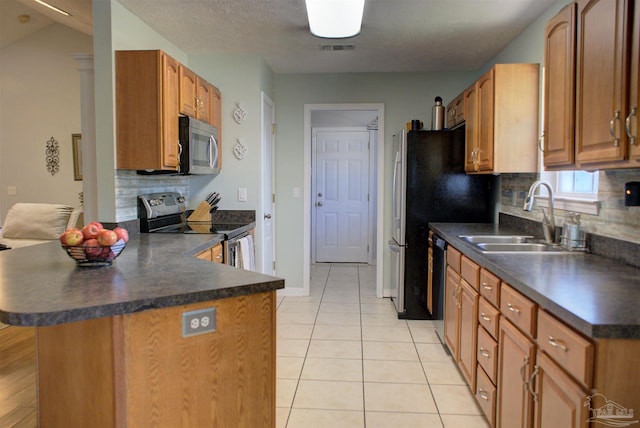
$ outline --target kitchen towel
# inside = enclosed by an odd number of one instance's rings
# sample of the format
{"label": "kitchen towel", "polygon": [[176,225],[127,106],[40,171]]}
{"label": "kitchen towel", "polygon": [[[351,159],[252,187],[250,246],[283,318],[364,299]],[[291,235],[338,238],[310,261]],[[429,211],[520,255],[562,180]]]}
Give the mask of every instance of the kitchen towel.
{"label": "kitchen towel", "polygon": [[255,271],[255,264],[254,249],[253,236],[249,235],[244,237],[239,240],[240,254],[240,267],[245,270]]}

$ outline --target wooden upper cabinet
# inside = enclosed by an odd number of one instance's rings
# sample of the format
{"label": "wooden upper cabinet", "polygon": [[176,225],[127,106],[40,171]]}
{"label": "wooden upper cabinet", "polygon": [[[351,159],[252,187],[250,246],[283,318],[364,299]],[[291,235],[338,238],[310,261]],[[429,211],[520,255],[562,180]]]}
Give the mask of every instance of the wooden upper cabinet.
{"label": "wooden upper cabinet", "polygon": [[629,112],[625,121],[627,124],[627,136],[629,140],[630,151],[629,156],[632,160],[640,160],[640,135],[637,134],[640,129],[638,125],[638,112],[640,100],[640,6],[634,6],[633,10],[632,35],[631,52],[629,104]]}
{"label": "wooden upper cabinet", "polygon": [[465,121],[464,114],[464,93],[461,93],[455,98],[447,105],[446,114],[446,127],[450,129],[456,128],[457,126],[461,124]]}
{"label": "wooden upper cabinet", "polygon": [[219,91],[211,84],[186,67],[180,65],[180,113],[210,124],[214,124],[214,118],[215,91],[218,92],[217,96],[219,97]]}
{"label": "wooden upper cabinet", "polygon": [[564,167],[573,167],[575,160],[574,156],[575,150],[574,138],[575,126],[575,60],[576,38],[576,4],[572,3],[564,8],[546,24],[545,30],[544,111],[544,124],[542,137],[544,142],[544,164],[547,169],[560,169]]}
{"label": "wooden upper cabinet", "polygon": [[147,51],[115,51],[116,71],[116,157],[118,169],[132,169],[178,170],[178,155],[178,96],[179,78],[178,71],[179,65],[177,61],[158,49]]}
{"label": "wooden upper cabinet", "polygon": [[465,171],[472,173],[512,173],[537,172],[537,158],[539,91],[539,64],[496,64],[469,88],[465,91],[464,100],[466,131],[466,152]]}
{"label": "wooden upper cabinet", "polygon": [[180,68],[180,89],[179,93],[180,109],[181,114],[195,118],[197,110],[196,100],[197,96],[196,92],[197,88],[197,75],[189,69],[181,65]]}
{"label": "wooden upper cabinet", "polygon": [[578,2],[577,36],[578,40],[576,90],[576,159],[578,166],[587,168],[591,165],[622,161],[627,158],[628,146],[625,130],[625,119],[628,114],[628,82],[630,35],[629,27],[632,7],[632,2],[628,0],[582,0]]}

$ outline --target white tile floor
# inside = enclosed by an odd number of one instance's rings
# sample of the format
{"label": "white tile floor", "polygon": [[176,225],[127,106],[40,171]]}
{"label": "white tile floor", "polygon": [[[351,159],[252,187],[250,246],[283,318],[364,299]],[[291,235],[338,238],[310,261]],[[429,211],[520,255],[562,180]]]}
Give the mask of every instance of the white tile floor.
{"label": "white tile floor", "polygon": [[430,321],[398,320],[391,300],[375,298],[375,267],[363,265],[320,264],[312,266],[311,292],[309,297],[280,297],[277,313],[277,428],[348,427],[385,428],[488,427],[486,420],[453,362],[441,346]]}

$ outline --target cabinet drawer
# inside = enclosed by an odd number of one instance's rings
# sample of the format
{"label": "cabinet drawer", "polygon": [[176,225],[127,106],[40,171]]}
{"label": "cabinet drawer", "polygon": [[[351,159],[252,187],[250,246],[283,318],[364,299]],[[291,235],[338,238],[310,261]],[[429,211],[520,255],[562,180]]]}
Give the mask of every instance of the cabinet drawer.
{"label": "cabinet drawer", "polygon": [[461,256],[460,270],[461,276],[466,280],[468,284],[472,286],[475,290],[479,290],[479,283],[480,267],[474,262],[470,259],[465,256]]}
{"label": "cabinet drawer", "polygon": [[478,318],[479,322],[493,338],[498,338],[498,333],[499,325],[498,323],[500,314],[499,310],[495,308],[486,301],[485,298],[480,298],[479,303]]}
{"label": "cabinet drawer", "polygon": [[593,377],[594,345],[589,341],[556,319],[546,312],[541,310],[538,315],[538,347],[553,359],[553,360],[587,389],[591,387]]}
{"label": "cabinet drawer", "polygon": [[480,367],[478,367],[477,383],[475,397],[487,419],[492,427],[495,427],[496,394],[496,388],[488,377]]}
{"label": "cabinet drawer", "polygon": [[498,346],[497,341],[492,338],[482,327],[478,327],[477,352],[477,362],[484,370],[494,385],[497,381],[497,356]]}
{"label": "cabinet drawer", "polygon": [[526,334],[533,338],[536,338],[536,327],[537,305],[512,288],[507,284],[503,282],[501,286],[500,309],[502,315],[508,319],[517,327]]}
{"label": "cabinet drawer", "polygon": [[481,268],[480,275],[480,284],[479,291],[482,296],[495,307],[498,308],[500,303],[499,299],[500,295],[500,279],[485,269]]}
{"label": "cabinet drawer", "polygon": [[460,272],[461,254],[458,250],[451,246],[447,246],[447,252],[446,257],[447,263],[455,272],[459,274]]}

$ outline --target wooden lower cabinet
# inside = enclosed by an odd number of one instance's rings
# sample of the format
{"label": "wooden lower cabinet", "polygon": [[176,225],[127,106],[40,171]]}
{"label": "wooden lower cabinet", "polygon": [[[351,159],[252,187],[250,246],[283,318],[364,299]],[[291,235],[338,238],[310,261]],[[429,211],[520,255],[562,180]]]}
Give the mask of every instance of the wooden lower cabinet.
{"label": "wooden lower cabinet", "polygon": [[[275,291],[249,295],[64,324],[36,328],[39,419],[39,427],[85,428],[90,427],[138,427],[153,426],[176,427],[275,427]],[[183,312],[216,307],[216,331],[187,337],[182,337],[181,320]]]}
{"label": "wooden lower cabinet", "polygon": [[535,386],[534,397],[535,404],[534,413],[534,428],[540,428],[551,427],[584,428],[588,427],[589,412],[584,403],[589,394],[585,391],[575,382],[543,352],[538,351],[537,357],[536,372],[534,379]]}
{"label": "wooden lower cabinet", "polygon": [[527,382],[531,375],[535,364],[535,344],[512,324],[504,318],[501,318],[499,332],[498,382],[497,387],[498,392],[496,422],[496,427],[509,428],[521,427],[526,428],[531,427],[531,416],[533,409],[533,397],[529,391]]}
{"label": "wooden lower cabinet", "polygon": [[460,324],[460,313],[459,309],[460,291],[460,276],[448,265],[446,274],[445,291],[445,312],[444,329],[445,343],[453,357],[454,361],[458,362],[459,356]]}
{"label": "wooden lower cabinet", "polygon": [[223,249],[222,242],[212,247],[197,254],[195,257],[200,259],[217,263],[223,263]]}
{"label": "wooden lower cabinet", "polygon": [[475,392],[475,397],[491,426],[495,426],[496,404],[497,389],[484,371],[481,366],[477,366],[477,384]]}

